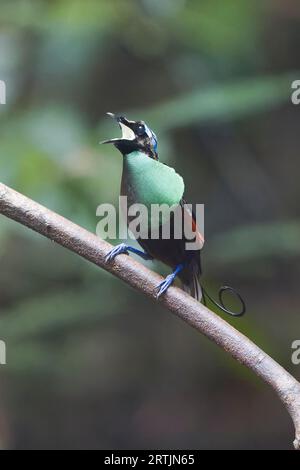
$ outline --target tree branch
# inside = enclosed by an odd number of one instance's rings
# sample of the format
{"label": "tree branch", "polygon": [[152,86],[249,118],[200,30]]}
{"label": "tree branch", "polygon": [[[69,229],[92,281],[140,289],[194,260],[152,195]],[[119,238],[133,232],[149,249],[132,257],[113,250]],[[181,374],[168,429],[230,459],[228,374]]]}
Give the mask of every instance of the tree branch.
{"label": "tree branch", "polygon": [[[112,264],[105,264],[105,257],[111,249],[111,245],[77,225],[0,183],[0,213],[43,235],[111,273],[124,281],[135,289],[156,300],[156,286],[161,281],[161,277],[126,255],[119,255]],[[283,368],[245,336],[203,305],[199,303],[179,288],[171,287],[159,301],[162,305],[220,346],[237,360],[249,368],[272,387],[286,407],[294,423],[296,434],[294,445],[295,449],[300,449],[300,383]]]}

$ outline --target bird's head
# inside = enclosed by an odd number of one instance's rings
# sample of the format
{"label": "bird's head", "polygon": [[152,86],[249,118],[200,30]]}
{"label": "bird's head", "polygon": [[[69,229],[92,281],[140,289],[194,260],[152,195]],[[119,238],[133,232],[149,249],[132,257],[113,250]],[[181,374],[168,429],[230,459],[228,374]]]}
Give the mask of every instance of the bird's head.
{"label": "bird's head", "polygon": [[114,144],[117,149],[124,155],[128,155],[132,152],[137,151],[143,152],[151,158],[158,160],[157,147],[157,138],[153,131],[142,121],[131,121],[122,116],[117,116],[112,113],[106,113],[111,117],[117,121],[121,129],[122,133],[121,138],[115,138],[104,141],[105,144],[110,143]]}

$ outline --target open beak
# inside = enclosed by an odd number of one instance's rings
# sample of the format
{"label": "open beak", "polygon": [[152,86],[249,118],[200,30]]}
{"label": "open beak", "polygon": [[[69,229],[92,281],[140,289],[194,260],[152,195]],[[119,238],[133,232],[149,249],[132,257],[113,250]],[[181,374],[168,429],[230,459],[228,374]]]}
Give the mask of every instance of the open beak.
{"label": "open beak", "polygon": [[134,140],[136,137],[134,132],[132,128],[131,129],[131,124],[135,123],[130,121],[125,118],[125,117],[121,116],[117,116],[113,113],[107,112],[106,114],[110,117],[117,121],[122,132],[122,134],[121,138],[115,138],[106,140],[100,143],[103,144],[114,143],[119,142],[123,140]]}

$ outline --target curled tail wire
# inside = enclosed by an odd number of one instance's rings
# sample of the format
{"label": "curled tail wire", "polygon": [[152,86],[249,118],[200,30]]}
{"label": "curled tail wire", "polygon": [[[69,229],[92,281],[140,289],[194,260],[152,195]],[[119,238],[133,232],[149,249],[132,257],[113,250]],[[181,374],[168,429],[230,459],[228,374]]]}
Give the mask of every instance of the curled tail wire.
{"label": "curled tail wire", "polygon": [[[206,305],[206,297],[218,308],[225,313],[235,317],[240,317],[244,315],[246,311],[246,305],[243,299],[239,293],[236,290],[229,286],[223,286],[219,289],[218,296],[218,301],[217,301],[210,296],[205,289],[201,285],[202,291],[202,296],[203,304]],[[238,298],[241,304],[241,308],[240,311],[234,311],[229,309],[224,305],[223,296],[225,292],[229,292],[233,294],[234,296]]]}

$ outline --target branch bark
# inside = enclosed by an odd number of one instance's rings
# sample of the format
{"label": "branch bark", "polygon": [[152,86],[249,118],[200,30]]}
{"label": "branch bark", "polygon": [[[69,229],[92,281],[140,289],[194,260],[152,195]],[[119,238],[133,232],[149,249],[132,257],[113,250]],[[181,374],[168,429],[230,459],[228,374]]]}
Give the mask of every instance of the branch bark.
{"label": "branch bark", "polygon": [[[161,277],[133,259],[125,255],[118,256],[112,264],[105,264],[105,256],[111,250],[111,245],[90,232],[55,213],[6,186],[0,182],[0,213],[54,241],[121,279],[134,288],[151,298],[156,300],[156,286],[161,281]],[[162,305],[207,337],[233,356],[236,360],[246,366],[273,388],[287,409],[294,423],[296,436],[294,442],[294,448],[300,450],[300,383],[282,367],[250,340],[206,307],[192,298],[180,289],[172,286],[159,301]]]}

